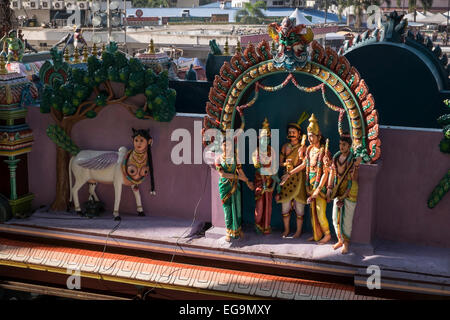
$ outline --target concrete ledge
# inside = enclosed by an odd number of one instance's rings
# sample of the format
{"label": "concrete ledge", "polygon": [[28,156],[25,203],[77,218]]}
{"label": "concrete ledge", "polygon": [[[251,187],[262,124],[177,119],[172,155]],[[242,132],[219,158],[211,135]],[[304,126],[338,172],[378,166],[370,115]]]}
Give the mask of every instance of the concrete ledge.
{"label": "concrete ledge", "polygon": [[450,278],[444,277],[426,275],[408,272],[390,271],[380,269],[380,288],[369,289],[367,285],[367,280],[373,273],[367,273],[367,269],[358,269],[354,279],[354,283],[357,288],[357,292],[370,292],[375,293],[378,291],[378,295],[384,295],[383,291],[394,291],[419,295],[435,295],[438,297],[446,297],[450,298]]}
{"label": "concrete ledge", "polygon": [[220,227],[215,227],[213,226],[205,232],[205,238],[210,239],[219,239],[226,236],[226,228]]}

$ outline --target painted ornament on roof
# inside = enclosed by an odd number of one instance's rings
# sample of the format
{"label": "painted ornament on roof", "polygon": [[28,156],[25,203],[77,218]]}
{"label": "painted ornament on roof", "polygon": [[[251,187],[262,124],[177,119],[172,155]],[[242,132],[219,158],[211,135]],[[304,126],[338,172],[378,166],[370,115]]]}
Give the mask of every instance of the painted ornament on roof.
{"label": "painted ornament on roof", "polygon": [[289,71],[293,70],[297,67],[303,67],[306,63],[308,58],[307,47],[314,37],[312,29],[303,24],[295,25],[295,20],[285,16],[281,24],[275,23],[269,24],[268,29],[269,34],[274,41],[278,44],[278,49],[274,59],[274,63],[277,68],[284,67]]}

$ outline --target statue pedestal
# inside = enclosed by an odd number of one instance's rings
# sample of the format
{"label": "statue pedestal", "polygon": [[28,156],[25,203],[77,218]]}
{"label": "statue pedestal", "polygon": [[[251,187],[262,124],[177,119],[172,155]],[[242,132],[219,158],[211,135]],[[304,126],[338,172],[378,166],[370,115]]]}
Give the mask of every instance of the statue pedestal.
{"label": "statue pedestal", "polygon": [[223,210],[219,192],[218,187],[220,176],[215,169],[211,168],[211,222],[213,227],[206,231],[205,237],[210,238],[216,239],[226,236],[226,231]]}
{"label": "statue pedestal", "polygon": [[363,164],[360,166],[358,183],[359,189],[357,203],[353,220],[353,226],[351,240],[352,243],[365,244],[371,244],[374,239],[375,234],[376,222],[375,216],[376,212],[376,193],[377,177],[381,169],[382,163],[381,161],[377,164]]}
{"label": "statue pedestal", "polygon": [[35,196],[32,193],[25,195],[13,200],[9,200],[9,205],[10,205],[13,217],[21,217],[30,214],[32,211],[32,202]]}

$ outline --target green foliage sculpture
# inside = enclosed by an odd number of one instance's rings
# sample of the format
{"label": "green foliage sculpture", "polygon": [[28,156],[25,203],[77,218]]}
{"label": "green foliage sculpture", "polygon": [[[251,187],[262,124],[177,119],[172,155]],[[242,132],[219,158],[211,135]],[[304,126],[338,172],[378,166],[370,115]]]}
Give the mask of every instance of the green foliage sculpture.
{"label": "green foliage sculpture", "polygon": [[[121,105],[134,116],[140,119],[152,119],[163,122],[169,122],[175,115],[175,107],[176,91],[168,87],[169,81],[167,71],[157,74],[152,70],[143,65],[140,60],[133,58],[128,59],[123,53],[117,50],[117,45],[112,42],[102,54],[100,59],[95,56],[90,56],[85,64],[71,65],[63,61],[61,53],[54,48],[51,52],[53,63],[48,61],[40,68],[40,78],[44,85],[41,100],[40,111],[51,115],[55,123],[47,128],[47,133],[50,138],[57,146],[57,175],[56,198],[51,207],[52,211],[67,210],[69,199],[69,186],[68,165],[70,156],[78,153],[79,149],[71,138],[72,127],[81,120],[94,118],[109,105],[116,104]],[[145,103],[139,106],[128,101],[128,98],[139,95],[145,95]]]}
{"label": "green foliage sculpture", "polygon": [[[430,195],[427,203],[429,208],[434,208],[440,201],[449,190],[450,188],[450,168],[448,171],[440,181],[438,185],[435,187]],[[441,141],[439,146],[441,152],[445,153],[450,154],[450,113],[441,116],[437,119],[438,123],[443,127],[443,132],[444,136]],[[447,99],[443,102],[450,108],[450,100]]]}

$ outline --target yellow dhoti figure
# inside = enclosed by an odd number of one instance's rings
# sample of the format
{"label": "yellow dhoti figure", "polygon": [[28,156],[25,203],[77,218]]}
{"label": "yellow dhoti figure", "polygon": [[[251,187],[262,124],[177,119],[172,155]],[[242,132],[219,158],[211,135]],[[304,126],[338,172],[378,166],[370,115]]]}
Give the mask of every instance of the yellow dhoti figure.
{"label": "yellow dhoti figure", "polygon": [[331,238],[329,224],[326,215],[326,186],[331,166],[331,155],[328,150],[328,140],[324,143],[317,120],[313,113],[309,121],[310,123],[307,129],[308,133],[308,139],[311,145],[307,148],[306,155],[306,190],[309,197],[307,201],[311,204],[311,221],[313,229],[313,240],[317,241],[321,240],[320,243],[327,243]]}
{"label": "yellow dhoti figure", "polygon": [[331,238],[328,221],[326,215],[326,183],[328,179],[331,163],[331,156],[328,150],[328,140],[324,142],[315,116],[312,114],[309,120],[310,123],[307,129],[308,133],[308,140],[310,144],[306,150],[303,163],[283,176],[282,183],[284,186],[291,177],[305,170],[305,187],[308,197],[307,202],[311,207],[311,221],[313,229],[313,236],[310,240],[320,241],[322,244],[328,242]]}

